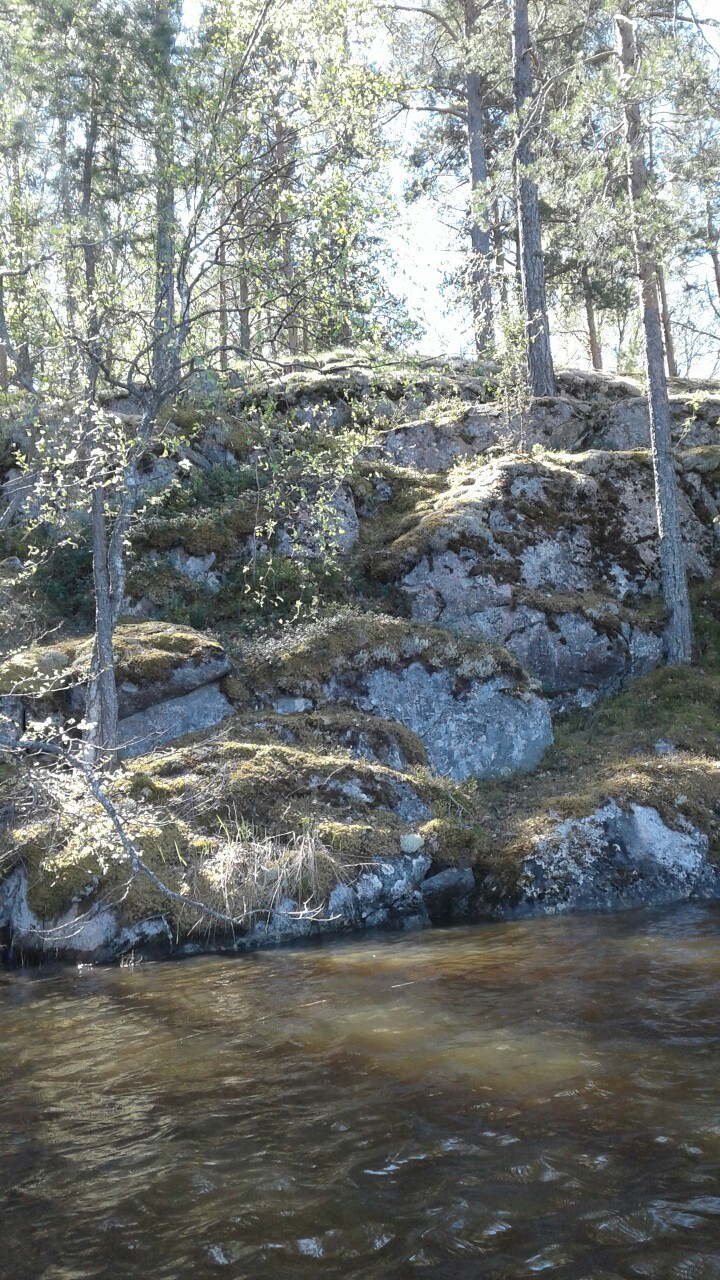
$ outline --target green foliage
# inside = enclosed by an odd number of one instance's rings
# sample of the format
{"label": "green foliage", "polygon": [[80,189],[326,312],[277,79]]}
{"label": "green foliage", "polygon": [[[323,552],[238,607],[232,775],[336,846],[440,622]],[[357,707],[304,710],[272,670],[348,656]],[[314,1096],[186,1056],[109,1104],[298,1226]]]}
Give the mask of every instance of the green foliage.
{"label": "green foliage", "polygon": [[39,560],[34,575],[34,582],[45,598],[51,610],[56,616],[80,623],[88,623],[94,618],[94,604],[92,570],[92,556],[89,537],[85,532],[74,542],[68,541],[49,547]]}
{"label": "green foliage", "polygon": [[162,517],[190,513],[206,507],[223,506],[243,494],[257,487],[257,472],[251,468],[226,464],[217,464],[206,470],[195,470],[184,480],[175,482],[152,507],[154,516]]}

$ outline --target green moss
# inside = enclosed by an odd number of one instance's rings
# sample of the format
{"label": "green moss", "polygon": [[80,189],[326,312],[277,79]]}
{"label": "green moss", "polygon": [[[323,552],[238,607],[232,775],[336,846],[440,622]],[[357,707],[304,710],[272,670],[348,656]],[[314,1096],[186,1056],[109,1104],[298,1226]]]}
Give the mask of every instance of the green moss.
{"label": "green moss", "polygon": [[162,551],[181,545],[191,555],[205,555],[212,551],[221,556],[237,549],[263,520],[263,512],[259,510],[256,496],[246,492],[234,502],[199,512],[143,519],[133,533],[133,546],[140,552],[144,547]]}
{"label": "green moss", "polygon": [[[545,452],[533,457],[509,454],[459,466],[443,480],[440,490],[417,492],[411,509],[388,506],[371,531],[363,531],[367,539],[365,572],[385,582],[395,581],[425,557],[451,550],[472,548],[479,556],[478,567],[490,569],[498,580],[513,582],[518,577],[518,558],[530,541],[554,535],[560,528],[584,528],[594,548],[632,573],[638,568],[638,551],[626,538],[620,492],[625,485],[651,485],[647,450],[635,454],[574,454]],[[488,517],[499,509],[505,511],[507,527],[488,527]],[[526,495],[515,483],[526,480],[537,486],[537,491]],[[496,555],[497,544],[510,554],[506,558]],[[642,454],[642,474],[637,473]]]}
{"label": "green moss", "polygon": [[408,768],[423,767],[427,763],[425,747],[415,733],[397,722],[366,714],[349,707],[340,705],[328,707],[318,711],[287,714],[265,712],[243,717],[243,722],[255,741],[262,742],[283,741],[302,748],[323,753],[339,750],[351,752],[354,758],[364,758],[367,749],[381,762],[399,751]]}
{"label": "green moss", "polygon": [[704,445],[679,451],[679,459],[683,470],[687,472],[693,472],[714,477],[720,470],[720,445]]}
{"label": "green moss", "polygon": [[[80,914],[98,903],[115,908],[121,924],[129,924],[159,912],[176,922],[185,911],[182,904],[175,904],[143,872],[132,878],[126,859],[120,852],[107,820],[87,803],[79,812],[73,824],[52,822],[49,818],[14,830],[15,857],[24,864],[28,879],[27,899],[30,910],[43,922],[51,923],[75,907]],[[189,868],[196,868],[214,851],[212,841],[193,833],[181,820],[154,822],[152,817],[129,817],[126,828],[146,866],[173,892],[182,892]]]}
{"label": "green moss", "polygon": [[425,851],[431,854],[435,865],[445,867],[466,866],[476,862],[479,832],[477,826],[465,824],[447,817],[435,818],[419,827],[418,832],[423,838]]}
{"label": "green moss", "polygon": [[[556,740],[535,776],[509,782],[472,784],[463,791],[464,812],[478,825],[474,861],[506,869],[511,876],[537,836],[546,835],[560,819],[584,817],[612,798],[621,804],[637,803],[654,807],[671,827],[683,816],[708,835],[713,856],[720,859],[720,672],[709,667],[662,668],[628,686],[625,690],[588,712],[578,713],[556,726]],[[655,743],[663,739],[678,749],[670,754],[656,754]]]}
{"label": "green moss", "polygon": [[400,852],[400,837],[403,831],[403,825],[390,814],[373,815],[373,820],[364,822],[320,820],[317,827],[318,835],[339,858],[343,866],[357,873],[362,866],[371,862],[375,858],[386,858],[397,857]]}
{"label": "green moss", "polygon": [[[345,752],[322,752],[284,744],[252,742],[244,725],[231,722],[222,737],[149,761],[144,757],[142,792],[150,804],[159,803],[192,815],[209,829],[236,816],[271,829],[291,821],[291,815],[328,809],[352,813],[358,807],[391,806],[399,776],[383,766],[355,760]],[[363,793],[358,798],[352,794],[357,787]],[[237,739],[224,735],[235,731]]]}

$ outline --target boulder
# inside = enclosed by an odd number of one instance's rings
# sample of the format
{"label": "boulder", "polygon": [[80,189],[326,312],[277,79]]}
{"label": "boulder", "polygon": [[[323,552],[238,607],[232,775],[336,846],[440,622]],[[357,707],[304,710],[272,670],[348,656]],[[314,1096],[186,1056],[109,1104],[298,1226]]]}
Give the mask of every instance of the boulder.
{"label": "boulder", "polygon": [[421,887],[422,896],[430,919],[433,924],[460,919],[466,917],[476,890],[475,878],[471,868],[448,868],[431,876],[424,881]]}
{"label": "boulder", "polygon": [[167,554],[167,559],[175,570],[194,584],[200,586],[214,594],[219,590],[222,583],[222,577],[212,568],[216,561],[216,555],[213,551],[204,556],[197,556],[189,555],[182,546],[178,546],[170,550]]}
{"label": "boulder", "polygon": [[0,743],[14,744],[22,737],[25,727],[25,707],[21,699],[6,695],[0,695]]}
{"label": "boulder", "polygon": [[274,701],[272,712],[247,717],[246,722],[254,734],[277,740],[291,746],[303,746],[322,751],[347,751],[353,758],[381,764],[398,772],[427,765],[427,755],[419,737],[396,721],[358,711],[355,707],[331,706],[314,711],[312,701],[307,698],[280,697]]}
{"label": "boulder", "polygon": [[431,473],[445,472],[458,463],[472,461],[498,446],[510,450],[538,445],[546,448],[576,450],[583,444],[591,430],[590,406],[564,397],[533,401],[526,412],[506,414],[498,403],[476,403],[466,408],[459,402],[456,414],[426,415],[416,421],[395,424],[383,433],[379,442],[363,451],[361,458],[368,460],[381,459],[399,466]]}
{"label": "boulder", "polygon": [[[231,705],[220,691],[218,680],[229,672],[230,664],[222,647],[207,635],[188,628],[159,622],[139,622],[118,625],[114,638],[121,748],[124,756],[146,752],[177,737],[215,725],[232,712]],[[85,686],[92,648],[92,638],[60,640],[52,645],[37,645],[11,656],[0,665],[0,734],[6,718],[8,735],[18,737],[23,723],[30,729],[37,721],[51,722],[59,732],[68,717],[76,721],[84,714]]]}
{"label": "boulder", "polygon": [[458,679],[457,669],[428,671],[421,662],[413,662],[397,671],[384,666],[368,670],[361,690],[354,679],[336,678],[326,687],[329,697],[353,702],[362,709],[400,722],[417,735],[424,747],[432,772],[460,781],[468,777],[502,777],[534,769],[552,740],[550,713],[545,699],[519,686],[516,678],[506,675],[473,679]]}
{"label": "boulder", "polygon": [[167,920],[160,914],[129,924],[123,924],[120,913],[112,907],[99,903],[89,908],[79,899],[60,915],[47,920],[37,915],[28,902],[28,878],[26,870],[21,866],[16,868],[0,884],[0,930],[8,935],[12,951],[48,959],[61,958],[81,962],[108,962],[141,948],[146,948],[154,954],[165,953],[172,948],[173,939]]}
{"label": "boulder", "polygon": [[339,485],[330,496],[316,493],[294,509],[291,520],[281,524],[275,533],[272,544],[274,550],[290,559],[307,560],[321,558],[331,551],[346,555],[353,549],[359,539],[359,522],[351,490],[346,485]]}
{"label": "boulder", "polygon": [[[597,414],[596,427],[592,440],[593,448],[623,450],[648,449],[650,444],[648,399],[643,395],[613,403],[606,412]],[[670,399],[673,425],[673,436],[676,442],[687,448],[720,444],[720,398],[705,395],[692,402],[686,395],[673,395]]]}

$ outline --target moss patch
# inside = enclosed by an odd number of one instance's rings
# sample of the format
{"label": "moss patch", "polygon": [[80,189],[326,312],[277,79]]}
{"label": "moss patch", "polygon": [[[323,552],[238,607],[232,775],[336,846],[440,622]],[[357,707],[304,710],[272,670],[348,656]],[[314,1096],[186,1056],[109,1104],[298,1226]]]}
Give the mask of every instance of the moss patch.
{"label": "moss patch", "polygon": [[[97,903],[106,902],[117,910],[121,923],[129,924],[160,912],[175,920],[182,911],[182,905],[175,905],[143,874],[131,879],[127,862],[120,852],[107,820],[86,804],[81,807],[72,824],[47,819],[16,829],[13,837],[17,858],[26,868],[28,879],[27,904],[40,920],[49,923],[61,917],[75,906],[80,913]],[[206,857],[211,845],[208,840],[193,833],[181,821],[157,822],[130,812],[127,818],[127,829],[147,866],[172,890],[180,893],[187,867]]]}
{"label": "moss patch", "polygon": [[340,750],[350,752],[354,758],[375,758],[382,764],[399,752],[406,767],[423,767],[426,763],[425,748],[416,734],[399,723],[340,705],[328,707],[318,711],[287,714],[265,712],[258,715],[245,715],[244,720],[254,739],[259,742],[279,741],[324,753]]}
{"label": "moss patch", "polygon": [[510,454],[456,467],[438,490],[436,476],[431,487],[404,485],[405,501],[396,506],[389,505],[365,530],[365,573],[384,582],[395,582],[424,558],[450,550],[472,549],[478,555],[478,570],[490,570],[499,581],[517,581],[520,555],[528,546],[557,534],[561,530],[582,532],[594,550],[596,562],[616,563],[632,576],[642,568],[635,537],[628,534],[626,504],[652,505],[652,478],[649,451],[566,453],[537,450],[532,455]]}
{"label": "moss patch", "polygon": [[[504,871],[509,883],[535,837],[546,835],[559,820],[583,817],[613,798],[622,806],[637,803],[656,808],[670,828],[688,819],[709,837],[712,858],[720,860],[720,672],[709,667],[660,668],[589,712],[579,713],[556,726],[556,739],[535,775],[509,783],[479,783],[465,789],[463,797],[468,817],[477,824],[473,860],[476,866]],[[675,750],[659,755],[654,748],[657,742],[671,743]]]}

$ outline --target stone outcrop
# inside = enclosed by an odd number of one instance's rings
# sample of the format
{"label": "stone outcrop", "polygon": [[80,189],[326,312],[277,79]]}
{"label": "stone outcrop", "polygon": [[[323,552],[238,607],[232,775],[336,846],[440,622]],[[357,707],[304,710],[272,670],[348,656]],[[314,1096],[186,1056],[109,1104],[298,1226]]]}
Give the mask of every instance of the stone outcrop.
{"label": "stone outcrop", "polygon": [[119,722],[119,737],[120,757],[127,758],[137,755],[144,755],[183,736],[213,727],[233,713],[233,708],[219,688],[218,684],[213,682],[177,698],[166,699],[148,707],[144,710],[121,718]]}
{"label": "stone outcrop", "polygon": [[[221,692],[218,684],[231,668],[223,648],[213,639],[195,630],[157,622],[122,623],[116,630],[114,641],[121,750],[124,756],[138,754],[191,732],[212,727],[232,712],[232,707]],[[46,645],[37,645],[16,654],[0,665],[0,717],[15,726],[16,738],[25,726],[49,716],[57,724],[81,719],[85,703],[85,687],[93,640],[83,637]]]}
{"label": "stone outcrop", "polygon": [[[315,360],[300,358],[265,380],[248,369],[229,396],[217,383],[173,408],[174,456],[148,455],[139,468],[143,505],[133,526],[126,619],[115,633],[122,765],[103,782],[146,866],[175,895],[169,900],[146,873],[131,875],[106,817],[82,796],[81,778],[56,778],[68,804],[28,803],[22,756],[0,752],[0,821],[9,852],[0,847],[0,943],[19,955],[109,960],[133,950],[151,954],[252,947],[358,928],[414,928],[479,917],[618,908],[720,894],[718,782],[720,687],[712,655],[720,624],[720,586],[714,577],[720,543],[720,399],[715,388],[676,384],[673,401],[683,531],[705,665],[682,673],[662,671],[663,619],[646,399],[631,379],[561,370],[556,397],[531,402],[522,414],[500,402],[497,369],[448,360],[374,366],[351,352]],[[92,639],[70,635],[71,622],[48,643],[29,645],[0,661],[0,736],[13,745],[27,732],[53,733],[82,712]],[[286,586],[296,618],[316,595],[318,621],[274,627],[274,609]],[[32,500],[6,471],[9,518],[17,521]],[[24,561],[6,555],[2,591],[26,580]],[[592,717],[564,719],[554,748],[552,717],[593,704]],[[108,408],[132,423],[140,403],[132,395]],[[262,609],[244,604],[252,575],[263,580]],[[203,917],[196,900],[234,921]],[[223,643],[202,628],[216,625]]]}

